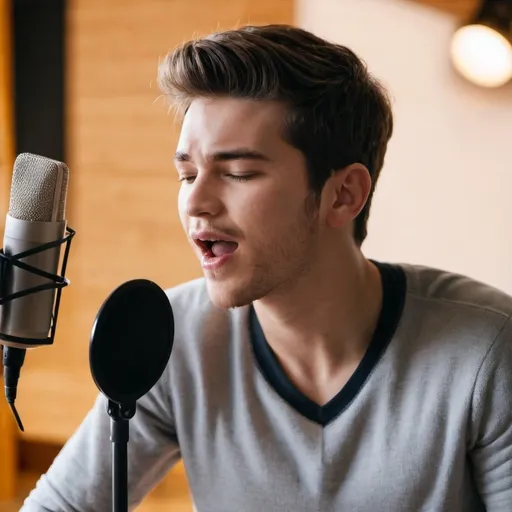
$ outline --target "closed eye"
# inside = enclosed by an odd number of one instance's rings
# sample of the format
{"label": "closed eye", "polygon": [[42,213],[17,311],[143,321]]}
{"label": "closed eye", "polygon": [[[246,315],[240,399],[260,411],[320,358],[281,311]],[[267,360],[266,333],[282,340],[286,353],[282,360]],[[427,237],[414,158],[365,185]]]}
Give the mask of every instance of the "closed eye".
{"label": "closed eye", "polygon": [[237,175],[233,174],[226,174],[227,177],[235,181],[239,181],[241,182],[248,181],[256,175],[254,173],[252,174]]}
{"label": "closed eye", "polygon": [[[255,174],[257,173],[245,174],[241,175],[228,173],[230,174],[228,174],[224,175],[227,177],[231,180],[235,181],[244,182],[248,181],[257,175]],[[196,176],[183,176],[179,177],[179,182],[192,183],[195,181]]]}
{"label": "closed eye", "polygon": [[191,183],[195,180],[195,176],[181,176],[183,177],[179,177],[179,182],[182,182]]}

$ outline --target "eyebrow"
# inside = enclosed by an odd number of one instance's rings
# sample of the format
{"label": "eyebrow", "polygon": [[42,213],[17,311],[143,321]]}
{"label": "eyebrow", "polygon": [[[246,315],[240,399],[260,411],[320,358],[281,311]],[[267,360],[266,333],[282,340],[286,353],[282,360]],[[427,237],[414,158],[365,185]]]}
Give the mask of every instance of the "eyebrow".
{"label": "eyebrow", "polygon": [[[217,162],[239,160],[249,160],[270,161],[269,157],[260,152],[246,148],[235,148],[233,149],[216,152],[208,156],[207,160],[211,162]],[[177,151],[175,155],[175,161],[180,162],[191,162],[191,156],[185,152]]]}

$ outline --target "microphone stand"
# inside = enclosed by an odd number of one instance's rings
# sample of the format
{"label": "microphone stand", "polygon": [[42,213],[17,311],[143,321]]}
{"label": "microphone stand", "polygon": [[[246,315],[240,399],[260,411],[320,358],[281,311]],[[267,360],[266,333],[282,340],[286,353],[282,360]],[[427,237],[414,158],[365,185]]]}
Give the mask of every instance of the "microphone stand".
{"label": "microphone stand", "polygon": [[[111,464],[112,468],[112,512],[128,512],[129,498],[128,457],[129,421],[136,414],[137,400],[143,396],[155,385],[167,366],[172,349],[174,333],[174,318],[170,302],[164,290],[150,280],[136,279],[125,283],[112,292],[102,305],[93,326],[89,350],[89,358],[91,373],[96,386],[107,400],[105,408],[110,418]],[[138,345],[140,338],[145,336],[153,342],[155,347],[141,355]],[[122,347],[128,349],[125,357],[115,357]],[[150,326],[150,331],[146,333],[146,326]]]}
{"label": "microphone stand", "polygon": [[136,404],[120,404],[109,399],[107,411],[111,419],[111,432],[110,439],[112,443],[112,512],[128,512],[128,453],[129,431],[129,420],[135,415],[136,409]]}

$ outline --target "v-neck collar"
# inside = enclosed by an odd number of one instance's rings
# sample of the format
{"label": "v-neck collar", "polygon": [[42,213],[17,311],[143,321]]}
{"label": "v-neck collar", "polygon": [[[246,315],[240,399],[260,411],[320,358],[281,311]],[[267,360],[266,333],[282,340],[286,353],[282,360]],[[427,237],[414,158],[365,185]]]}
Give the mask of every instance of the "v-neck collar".
{"label": "v-neck collar", "polygon": [[287,376],[266,339],[253,306],[250,310],[250,331],[253,350],[260,369],[266,379],[278,394],[292,407],[303,416],[321,425],[325,426],[340,414],[353,400],[362,388],[392,339],[400,319],[405,302],[406,288],[406,278],[404,270],[399,266],[374,261],[380,271],[383,289],[383,297],[381,310],[375,331],[371,341],[361,361],[352,375],[340,391],[328,402],[321,407],[297,389]]}

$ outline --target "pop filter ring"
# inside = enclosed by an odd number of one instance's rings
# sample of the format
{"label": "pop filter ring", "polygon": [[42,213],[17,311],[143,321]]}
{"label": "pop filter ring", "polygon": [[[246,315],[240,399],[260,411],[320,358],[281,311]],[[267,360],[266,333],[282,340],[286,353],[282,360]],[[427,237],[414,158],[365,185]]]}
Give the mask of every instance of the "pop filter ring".
{"label": "pop filter ring", "polygon": [[[7,342],[20,343],[37,346],[42,345],[50,345],[54,342],[56,327],[60,306],[60,302],[62,289],[71,283],[65,276],[66,269],[70,250],[71,241],[76,233],[72,228],[66,227],[66,236],[58,240],[46,243],[15,255],[11,256],[6,255],[3,249],[0,249],[0,306],[17,299],[25,296],[47,290],[56,289],[57,293],[52,315],[52,323],[49,337],[45,338],[25,338],[4,334],[0,332],[0,339]],[[51,282],[22,290],[13,294],[3,295],[4,286],[5,286],[6,269],[12,267],[17,267],[30,273],[47,279]],[[65,250],[62,262],[61,275],[49,273],[19,260],[50,249],[57,247],[62,244],[66,244]]]}

